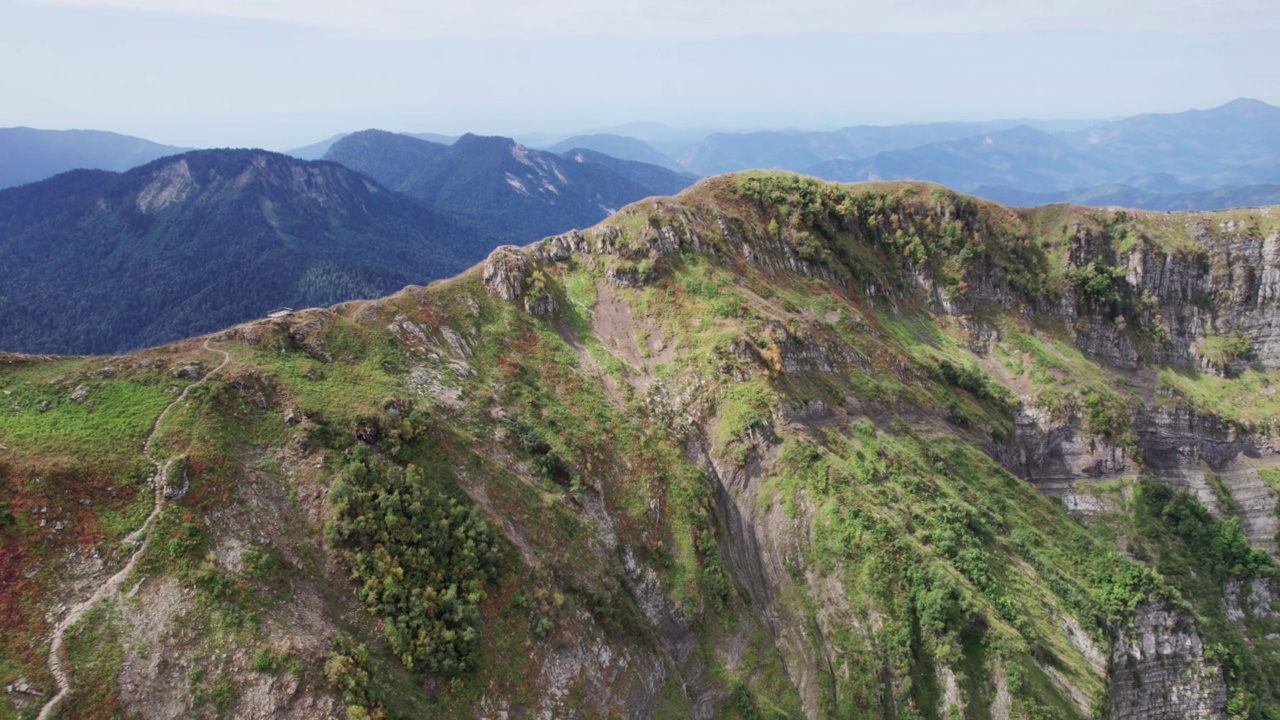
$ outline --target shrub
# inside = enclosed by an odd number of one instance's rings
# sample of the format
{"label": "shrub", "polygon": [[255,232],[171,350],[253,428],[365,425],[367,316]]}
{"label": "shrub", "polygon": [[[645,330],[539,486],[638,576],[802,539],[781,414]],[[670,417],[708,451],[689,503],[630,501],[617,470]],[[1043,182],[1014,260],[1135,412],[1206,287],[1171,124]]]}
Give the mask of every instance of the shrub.
{"label": "shrub", "polygon": [[251,661],[250,666],[255,672],[268,673],[273,673],[276,669],[276,658],[265,648],[259,648],[255,653]]}
{"label": "shrub", "polygon": [[1252,577],[1274,569],[1274,562],[1265,552],[1252,547],[1243,533],[1240,518],[1234,517],[1223,520],[1215,517],[1193,496],[1185,490],[1176,490],[1162,483],[1143,478],[1138,496],[1140,512],[1163,523],[1186,544],[1188,551],[1220,581],[1230,577]]}
{"label": "shrub", "polygon": [[1074,282],[1080,293],[1081,300],[1087,305],[1104,312],[1111,321],[1124,314],[1127,308],[1128,286],[1125,272],[1122,268],[1110,265],[1096,258],[1083,266],[1073,266],[1068,272],[1068,278]]}
{"label": "shrub", "polygon": [[385,718],[385,714],[381,706],[372,699],[369,688],[370,675],[368,667],[369,655],[366,645],[354,645],[346,635],[340,635],[335,638],[334,647],[324,665],[324,674],[329,683],[342,694],[349,719],[378,720]]}
{"label": "shrub", "polygon": [[477,660],[479,606],[485,597],[485,583],[496,579],[499,551],[495,534],[478,511],[430,487],[422,472],[412,465],[403,471],[372,460],[366,448],[356,447],[330,492],[327,537],[346,548],[359,596],[371,612],[383,619],[386,635],[397,655],[410,670],[453,675],[475,668]]}

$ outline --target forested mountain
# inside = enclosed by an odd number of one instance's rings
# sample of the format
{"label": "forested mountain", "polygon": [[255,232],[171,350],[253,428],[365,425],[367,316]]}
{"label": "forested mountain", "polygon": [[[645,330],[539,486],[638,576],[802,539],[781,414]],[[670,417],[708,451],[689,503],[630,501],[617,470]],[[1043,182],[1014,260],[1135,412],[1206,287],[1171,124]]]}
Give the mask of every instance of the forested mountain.
{"label": "forested mountain", "polygon": [[[311,306],[380,295],[407,284],[455,273],[501,242],[523,241],[600,221],[614,208],[646,196],[675,194],[695,180],[656,166],[621,160],[582,149],[569,158],[523,148],[506,139],[468,136],[451,146],[373,130],[342,137],[326,153],[340,163],[311,163],[271,153],[240,150],[201,151],[167,158],[124,173],[77,171],[0,193],[0,266],[4,267],[0,304],[0,350],[38,352],[114,352],[165,341],[257,316],[276,306]],[[359,170],[418,199],[387,189],[347,168]]]}
{"label": "forested mountain", "polygon": [[10,351],[84,353],[116,352],[162,342],[257,317],[277,306],[315,306],[361,297],[376,297],[408,284],[451,275],[482,257],[495,243],[480,233],[335,163],[307,162],[261,150],[208,150],[165,158],[121,174],[99,171],[75,171],[33,184],[0,192],[0,349]]}
{"label": "forested mountain", "polygon": [[[380,298],[260,321],[116,358],[0,357],[0,683],[9,689],[0,716],[207,718],[914,718],[984,720],[1270,720],[1280,714],[1280,583],[1276,555],[1280,490],[1277,217],[1267,210],[1172,214],[1056,206],[1016,210],[922,183],[834,185],[778,172],[708,178],[676,197],[633,204],[596,227],[496,251],[459,277]],[[337,167],[245,152],[160,163],[121,201],[138,208],[117,221],[141,224],[192,199],[267,185],[332,208],[344,197],[378,210],[388,193]],[[118,196],[95,189],[106,175],[77,173],[67,193],[112,209]]]}
{"label": "forested mountain", "polygon": [[372,130],[350,135],[336,143],[324,157],[365,173],[383,184],[464,219],[469,224],[505,242],[523,243],[572,228],[592,226],[623,205],[654,194],[668,194],[691,184],[694,179],[656,166],[622,161],[592,153],[580,153],[571,160],[549,152],[529,149],[508,138],[465,135],[449,146],[406,136]]}
{"label": "forested mountain", "polygon": [[83,130],[56,131],[18,127],[14,128],[0,128],[0,189],[37,181],[74,169],[98,169],[114,171],[123,171],[161,157],[181,152],[183,148],[162,145],[138,138],[105,131]]}
{"label": "forested mountain", "polygon": [[559,153],[560,157],[576,163],[599,165],[609,169],[641,186],[651,195],[674,195],[694,183],[699,178],[687,172],[674,172],[658,165],[643,162],[621,159],[615,156],[588,149],[575,148]]}
{"label": "forested mountain", "polygon": [[324,156],[325,160],[339,163],[368,175],[387,187],[402,191],[413,179],[447,152],[449,145],[419,139],[408,135],[370,129],[344,136],[327,150]]}

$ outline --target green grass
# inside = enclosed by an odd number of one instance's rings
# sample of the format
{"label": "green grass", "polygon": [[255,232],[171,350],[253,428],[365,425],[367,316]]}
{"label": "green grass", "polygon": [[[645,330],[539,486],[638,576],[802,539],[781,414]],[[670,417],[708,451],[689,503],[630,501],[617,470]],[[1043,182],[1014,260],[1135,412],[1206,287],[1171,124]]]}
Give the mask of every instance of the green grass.
{"label": "green grass", "polygon": [[103,602],[87,613],[67,634],[65,640],[68,677],[72,690],[57,708],[56,716],[63,718],[105,719],[119,717],[122,712],[117,676],[124,652],[120,637],[120,620],[118,612],[110,602]]}
{"label": "green grass", "polygon": [[1231,363],[1244,357],[1253,352],[1252,343],[1248,336],[1238,330],[1227,333],[1208,335],[1200,342],[1196,344],[1195,348],[1204,358],[1215,366],[1230,371]]}
{"label": "green grass", "polygon": [[775,402],[774,392],[763,380],[753,380],[728,386],[723,392],[717,410],[717,421],[714,432],[716,445],[722,451],[728,448],[729,444],[741,439],[744,434],[753,429],[762,426],[769,418],[770,411]]}
{"label": "green grass", "polygon": [[[108,462],[116,462],[136,458],[155,418],[175,397],[162,388],[126,379],[87,384],[89,391],[83,403],[70,400],[73,388],[51,388],[23,383],[12,385],[11,394],[3,396],[8,407],[0,407],[0,436],[13,451],[35,455],[69,453]],[[41,412],[39,404],[49,401],[49,410]]]}
{"label": "green grass", "polygon": [[1101,365],[1085,356],[1078,348],[1052,335],[1046,336],[1025,330],[1010,320],[1000,325],[1003,338],[997,354],[1006,369],[1025,370],[1035,389],[1034,403],[1060,422],[1076,418],[1083,428],[1128,450],[1132,457],[1137,454],[1137,435],[1133,432],[1130,407],[1138,402],[1134,393]]}
{"label": "green grass", "polygon": [[595,278],[589,273],[583,272],[569,274],[565,282],[565,292],[570,301],[583,310],[589,310],[595,306],[597,296],[595,285]]}
{"label": "green grass", "polygon": [[[975,642],[1000,658],[1006,668],[1023,667],[1025,677],[1034,679],[1036,670],[1025,655],[1052,656],[1076,685],[1100,696],[1103,681],[1059,632],[1053,613],[1072,613],[1103,643],[1106,624],[1133,607],[1153,587],[1127,578],[1138,568],[1090,538],[1050,500],[994,466],[988,458],[951,439],[889,434],[863,420],[852,428],[853,440],[829,433],[821,445],[787,440],[780,453],[779,466],[787,470],[774,479],[771,494],[784,503],[799,497],[810,497],[820,506],[814,521],[812,566],[820,575],[840,571],[854,617],[918,618],[919,626],[901,625],[881,639],[879,662],[903,666],[922,651],[952,663],[972,662]],[[864,696],[877,671],[873,663],[837,693],[838,697]],[[836,635],[828,643],[846,642],[843,653],[865,653],[861,637]],[[1017,699],[1057,696],[1031,681]],[[976,616],[990,630],[976,639],[965,634]],[[856,715],[877,712],[872,705],[840,709]],[[1080,568],[1081,558],[1088,558],[1089,568]]]}
{"label": "green grass", "polygon": [[1256,714],[1242,713],[1244,717],[1270,718],[1275,715],[1271,680],[1280,669],[1269,634],[1276,632],[1276,624],[1263,621],[1232,622],[1227,616],[1224,583],[1233,579],[1253,577],[1276,577],[1276,563],[1260,551],[1250,549],[1240,533],[1238,519],[1221,520],[1210,515],[1200,502],[1185,491],[1178,491],[1149,478],[1142,478],[1116,512],[1091,519],[1091,533],[1107,540],[1120,537],[1134,557],[1156,570],[1176,595],[1176,602],[1192,613],[1206,648],[1206,658],[1223,664],[1229,692],[1234,704],[1247,703]]}
{"label": "green grass", "polygon": [[1267,484],[1276,492],[1280,494],[1280,468],[1259,468],[1258,473]]}
{"label": "green grass", "polygon": [[1248,369],[1233,378],[1224,378],[1187,369],[1166,367],[1159,370],[1160,385],[1183,403],[1200,412],[1217,415],[1245,425],[1254,425],[1264,432],[1280,423],[1280,406],[1274,399],[1280,384],[1280,372],[1271,370],[1263,371]]}

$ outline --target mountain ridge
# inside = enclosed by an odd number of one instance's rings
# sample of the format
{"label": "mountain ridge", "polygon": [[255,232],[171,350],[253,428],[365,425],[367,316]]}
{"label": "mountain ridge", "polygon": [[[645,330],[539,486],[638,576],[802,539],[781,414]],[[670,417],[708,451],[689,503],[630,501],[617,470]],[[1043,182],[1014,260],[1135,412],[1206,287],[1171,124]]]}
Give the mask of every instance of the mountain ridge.
{"label": "mountain ridge", "polygon": [[[1257,99],[1241,98],[1213,108],[1170,113],[1147,113],[1105,122],[1021,119],[980,122],[945,122],[852,126],[829,130],[767,130],[751,132],[683,131],[642,123],[567,137],[537,133],[519,136],[533,145],[557,141],[552,150],[563,153],[576,145],[622,159],[648,162],[665,167],[679,177],[687,168],[700,175],[769,167],[816,174],[835,180],[882,178],[934,180],[967,191],[986,186],[1015,186],[1027,192],[1052,193],[1118,183],[1146,189],[1143,178],[1167,177],[1159,192],[1188,192],[1280,182],[1280,136],[1275,129],[1280,110]],[[117,153],[104,162],[60,159],[11,142],[8,152],[0,130],[0,180],[18,170],[25,182],[79,166],[122,170],[139,161],[181,150],[155,145],[147,156]],[[995,164],[979,143],[988,138],[1011,141],[1020,126],[1046,134],[1018,151],[1015,143]],[[535,235],[555,232],[589,221],[581,208],[565,222],[533,221],[528,229]],[[308,158],[321,158],[345,133],[290,152]],[[591,204],[614,210],[635,197],[607,192]],[[459,136],[410,132],[406,136],[452,146]],[[389,177],[382,180],[393,188],[402,178]],[[619,179],[594,178],[593,183],[612,184]],[[515,242],[530,239],[516,234],[506,238]],[[84,151],[105,151],[89,142]],[[395,158],[382,158],[378,165],[387,167]],[[126,141],[154,146],[138,138]],[[36,131],[52,138],[60,133]],[[24,157],[8,157],[16,150]]]}
{"label": "mountain ridge", "polygon": [[1122,183],[1114,183],[1090,188],[1082,188],[1056,193],[1031,193],[1007,187],[981,186],[974,189],[972,194],[1006,204],[1026,207],[1065,202],[1080,205],[1121,207],[1135,209],[1173,211],[1200,210],[1218,210],[1247,207],[1258,207],[1280,205],[1280,185],[1262,184],[1226,187],[1212,190],[1198,190],[1175,192],[1150,191]]}
{"label": "mountain ridge", "polygon": [[[107,602],[68,635],[69,712],[304,717],[534,714],[720,718],[915,715],[924,717],[1223,718],[1244,708],[1262,718],[1276,707],[1276,537],[1277,409],[1264,389],[1280,378],[1280,347],[1273,341],[1280,229],[1270,215],[1240,211],[1177,214],[1054,207],[1015,210],[919,182],[840,186],[777,172],[706,178],[675,198],[644,199],[592,228],[498,249],[461,275],[384,297],[242,324],[208,336],[232,361],[159,426],[154,447],[175,464],[148,485],[135,448],[163,407],[215,364],[195,339],[121,358],[45,359],[1,355],[0,460],[0,612],[25,621],[6,624],[0,674],[49,689],[44,626],[57,619],[56,604],[124,562],[122,508],[150,508],[148,492],[168,498],[135,595]],[[56,562],[98,549],[102,567]],[[32,564],[58,569],[26,577]]]}

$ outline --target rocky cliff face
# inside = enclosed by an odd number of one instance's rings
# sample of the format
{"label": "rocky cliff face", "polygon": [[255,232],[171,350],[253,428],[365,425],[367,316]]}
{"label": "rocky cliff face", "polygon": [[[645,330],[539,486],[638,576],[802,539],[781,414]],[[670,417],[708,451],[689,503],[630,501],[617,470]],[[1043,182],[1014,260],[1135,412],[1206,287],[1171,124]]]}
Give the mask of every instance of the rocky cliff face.
{"label": "rocky cliff face", "polygon": [[1135,611],[1132,626],[1112,643],[1111,670],[1107,716],[1110,720],[1192,718],[1198,720],[1226,718],[1227,689],[1220,669],[1205,661],[1203,644],[1192,620],[1184,613],[1171,608],[1143,605]]}
{"label": "rocky cliff face", "polygon": [[[1065,258],[1066,270],[1102,259],[1124,270],[1124,295],[1142,299],[1133,312],[1160,332],[1140,345],[1127,330],[1087,305],[1080,288],[1068,288],[1054,313],[1075,329],[1074,340],[1081,351],[1112,366],[1133,372],[1147,363],[1172,364],[1221,375],[1239,371],[1241,361],[1266,370],[1277,368],[1269,350],[1275,314],[1274,261],[1278,233],[1262,237],[1255,226],[1247,231],[1235,221],[1222,221],[1215,236],[1200,219],[1187,218],[1185,232],[1197,245],[1175,254],[1153,247],[1149,237],[1140,237],[1138,250],[1117,254],[1112,237],[1076,228]],[[1277,528],[1276,493],[1259,474],[1275,464],[1272,444],[1232,421],[1181,406],[1131,405],[1133,443],[1127,446],[1081,427],[1077,417],[1055,418],[1026,395],[1008,444],[996,453],[1006,466],[1044,492],[1062,496],[1068,510],[1087,516],[1118,511],[1114,503],[1076,486],[1143,473],[1193,494],[1216,515],[1238,515],[1251,544],[1274,554]],[[1106,716],[1111,718],[1226,717],[1227,689],[1220,669],[1206,658],[1193,615],[1180,607],[1141,605],[1111,643],[1110,657],[1095,664],[1107,668]],[[758,480],[767,474],[768,447],[761,447],[756,461],[745,466],[717,463],[705,449],[696,450],[716,480],[717,510],[731,537],[728,567],[762,606],[796,578],[781,565],[765,559],[792,555],[797,522],[759,516]],[[744,259],[769,272],[789,272],[839,283],[839,276],[807,265],[786,242],[751,242],[718,217],[718,226]],[[837,372],[852,365],[850,353],[823,349],[814,339],[782,336],[777,341],[780,373]],[[809,716],[819,716],[819,690],[832,659],[814,655],[812,638],[787,638],[787,625],[775,622],[771,628],[785,652],[789,644],[799,657],[796,681]],[[932,291],[929,299],[938,309],[961,316],[985,302],[1024,312],[1025,303],[996,272],[979,278],[963,302]],[[838,591],[821,593],[822,579],[809,575],[804,582],[820,595],[817,634],[849,622],[838,610],[845,602]],[[1249,347],[1224,362],[1206,351],[1205,339],[1226,330],[1244,335]],[[667,235],[660,250],[650,237],[647,248],[665,255],[680,245]],[[818,416],[831,423],[834,414],[824,405]],[[921,276],[917,282],[929,292],[933,283]],[[696,231],[689,231],[690,247],[698,244]],[[551,245],[575,244],[569,239],[556,238]],[[791,423],[810,424],[811,416]]]}

